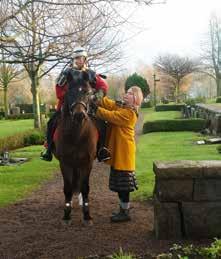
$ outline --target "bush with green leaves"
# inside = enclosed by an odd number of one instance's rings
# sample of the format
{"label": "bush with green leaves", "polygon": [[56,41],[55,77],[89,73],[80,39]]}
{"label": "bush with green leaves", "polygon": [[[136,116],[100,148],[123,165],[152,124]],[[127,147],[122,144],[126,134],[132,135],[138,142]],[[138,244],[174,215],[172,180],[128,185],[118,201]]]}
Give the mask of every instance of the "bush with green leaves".
{"label": "bush with green leaves", "polygon": [[221,103],[221,96],[218,96],[216,99],[216,103]]}
{"label": "bush with green leaves", "polygon": [[198,97],[194,98],[189,98],[185,100],[185,104],[192,106],[194,106],[198,103],[206,103],[206,98],[204,97]]}
{"label": "bush with green leaves", "polygon": [[117,253],[116,253],[109,257],[107,258],[114,259],[135,259],[135,257],[133,255],[123,252],[122,248],[119,249],[121,250]]}
{"label": "bush with green leaves", "polygon": [[30,130],[32,131],[28,131],[20,133],[14,134],[13,136],[3,137],[5,138],[0,138],[0,153],[6,150],[12,150],[26,146],[30,145],[34,145],[43,144],[44,140],[44,133],[41,131],[34,130],[36,131]]}
{"label": "bush with green leaves", "polygon": [[200,131],[205,128],[206,124],[206,120],[198,118],[195,118],[191,119],[184,119],[166,120],[148,121],[144,123],[143,128],[143,133],[157,132],[174,131],[196,131],[196,132]]}
{"label": "bush with green leaves", "polygon": [[180,111],[184,108],[184,104],[164,104],[162,105],[156,105],[155,110],[156,111],[158,112],[163,111]]}
{"label": "bush with green leaves", "polygon": [[144,102],[141,104],[141,108],[149,108],[153,107],[153,105],[152,101],[146,101],[148,102]]}
{"label": "bush with green leaves", "polygon": [[141,89],[144,97],[146,97],[150,92],[149,86],[146,79],[136,73],[135,73],[131,75],[127,78],[127,79],[125,83],[125,90],[127,91],[130,87],[135,86],[139,86]]}
{"label": "bush with green leaves", "polygon": [[221,145],[218,145],[217,148],[218,153],[221,153]]}
{"label": "bush with green leaves", "polygon": [[183,245],[174,244],[172,248],[170,248],[170,252],[168,253],[161,254],[157,256],[157,259],[195,259],[199,258],[206,259],[220,259],[221,257],[221,240],[217,239],[215,239],[215,241],[208,247],[196,247],[193,245],[181,246]]}
{"label": "bush with green leaves", "polygon": [[33,131],[30,135],[29,133],[28,135],[24,137],[24,144],[25,146],[36,145],[42,145],[44,143],[45,137],[45,133],[41,131],[37,130]]}
{"label": "bush with green leaves", "polygon": [[34,114],[32,113],[26,113],[22,114],[12,114],[7,116],[7,119],[13,120],[26,119],[33,119],[34,118]]}

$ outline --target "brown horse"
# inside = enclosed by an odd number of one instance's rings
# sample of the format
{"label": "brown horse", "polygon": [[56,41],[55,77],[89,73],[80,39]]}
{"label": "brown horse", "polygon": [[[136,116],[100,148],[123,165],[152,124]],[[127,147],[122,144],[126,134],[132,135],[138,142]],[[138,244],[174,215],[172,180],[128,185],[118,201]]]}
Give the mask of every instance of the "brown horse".
{"label": "brown horse", "polygon": [[88,114],[91,97],[93,92],[89,80],[88,72],[81,72],[82,80],[73,83],[70,73],[68,83],[68,90],[65,96],[64,104],[58,124],[57,132],[58,138],[55,144],[54,154],[58,159],[59,161],[64,183],[64,193],[65,197],[64,220],[69,220],[71,212],[71,204],[73,193],[77,192],[82,194],[83,202],[82,206],[83,214],[83,219],[88,222],[92,219],[90,215],[89,206],[89,178],[93,163],[96,156],[96,151],[98,136],[97,129],[93,121]]}

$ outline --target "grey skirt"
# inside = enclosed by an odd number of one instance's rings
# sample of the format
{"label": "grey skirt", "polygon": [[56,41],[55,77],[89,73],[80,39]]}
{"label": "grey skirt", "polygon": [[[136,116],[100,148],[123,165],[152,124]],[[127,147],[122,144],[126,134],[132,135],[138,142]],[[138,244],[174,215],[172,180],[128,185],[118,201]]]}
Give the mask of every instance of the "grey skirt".
{"label": "grey skirt", "polygon": [[132,171],[122,171],[111,168],[110,172],[109,185],[110,190],[116,192],[121,192],[123,191],[128,192],[132,192],[136,189],[137,191],[138,187],[136,177],[134,172]]}

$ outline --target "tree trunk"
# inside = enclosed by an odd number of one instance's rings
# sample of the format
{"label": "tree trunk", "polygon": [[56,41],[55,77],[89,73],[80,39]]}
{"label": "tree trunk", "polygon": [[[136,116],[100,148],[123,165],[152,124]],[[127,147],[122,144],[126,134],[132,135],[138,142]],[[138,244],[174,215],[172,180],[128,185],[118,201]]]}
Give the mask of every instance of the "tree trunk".
{"label": "tree trunk", "polygon": [[217,77],[216,79],[217,91],[217,96],[221,96],[221,77]]}
{"label": "tree trunk", "polygon": [[41,124],[40,111],[39,94],[39,82],[37,78],[37,76],[33,76],[31,80],[32,82],[31,87],[33,98],[33,105],[34,121],[34,128],[41,129]]}
{"label": "tree trunk", "polygon": [[7,118],[9,114],[9,109],[8,100],[7,91],[7,87],[4,87],[4,107],[5,117]]}
{"label": "tree trunk", "polygon": [[175,101],[176,103],[180,103],[180,87],[178,83],[175,87]]}

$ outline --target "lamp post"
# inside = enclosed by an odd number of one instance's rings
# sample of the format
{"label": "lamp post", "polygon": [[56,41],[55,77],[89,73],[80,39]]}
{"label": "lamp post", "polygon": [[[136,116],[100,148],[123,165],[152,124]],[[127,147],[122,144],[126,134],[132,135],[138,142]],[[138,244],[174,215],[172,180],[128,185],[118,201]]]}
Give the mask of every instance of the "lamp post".
{"label": "lamp post", "polygon": [[154,84],[154,109],[156,106],[156,82],[160,81],[160,79],[156,79],[156,75],[155,72],[153,76]]}

